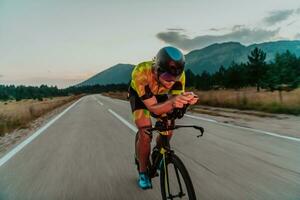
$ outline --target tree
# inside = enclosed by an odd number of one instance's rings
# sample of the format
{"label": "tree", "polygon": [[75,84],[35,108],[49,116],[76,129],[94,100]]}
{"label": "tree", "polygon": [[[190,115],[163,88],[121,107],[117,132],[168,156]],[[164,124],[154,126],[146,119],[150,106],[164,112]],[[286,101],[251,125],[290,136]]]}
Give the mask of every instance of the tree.
{"label": "tree", "polygon": [[243,66],[241,63],[240,65],[234,62],[232,62],[231,66],[226,70],[224,78],[224,84],[226,88],[232,88],[236,89],[241,88],[244,84],[244,71]]}
{"label": "tree", "polygon": [[211,89],[212,84],[211,83],[211,76],[207,71],[203,71],[200,77],[198,74],[196,77],[196,88],[199,89],[203,90],[207,90]]}
{"label": "tree", "polygon": [[248,67],[249,80],[251,85],[256,85],[257,90],[259,93],[262,80],[262,79],[265,75],[266,71],[266,65],[265,61],[266,57],[266,53],[260,49],[256,47],[253,51],[250,52],[250,55],[248,55],[248,60],[249,60],[248,64],[247,68]]}
{"label": "tree", "polygon": [[221,65],[219,69],[216,73],[212,75],[212,83],[213,87],[217,88],[224,87],[225,85],[225,81],[224,83],[226,70],[223,65]]}
{"label": "tree", "polygon": [[186,87],[191,87],[195,85],[195,76],[193,72],[189,69],[186,71],[185,70],[186,82],[185,80],[186,84]]}
{"label": "tree", "polygon": [[283,85],[285,85],[290,88],[295,88],[299,86],[300,82],[300,59],[297,58],[295,54],[293,54],[288,51],[285,51],[287,52],[281,54],[277,53],[275,56],[275,62],[269,65],[268,68],[265,79],[265,85],[272,90],[274,90]]}

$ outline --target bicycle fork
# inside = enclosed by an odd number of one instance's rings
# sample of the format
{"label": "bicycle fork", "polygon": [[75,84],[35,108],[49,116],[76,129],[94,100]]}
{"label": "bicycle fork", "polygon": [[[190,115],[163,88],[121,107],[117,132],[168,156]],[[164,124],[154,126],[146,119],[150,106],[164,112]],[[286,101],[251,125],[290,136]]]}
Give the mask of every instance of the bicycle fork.
{"label": "bicycle fork", "polygon": [[[178,171],[178,169],[173,164],[176,176],[180,191],[179,192],[177,195],[172,195],[170,189],[169,178],[169,174],[167,164],[166,158],[167,152],[167,150],[163,148],[161,148],[160,152],[162,155],[163,168],[165,176],[164,178],[165,180],[165,185],[164,185],[166,193],[168,197],[167,198],[172,200],[173,198],[178,197],[182,198],[181,197],[185,196],[185,194],[182,189],[182,186]],[[171,150],[170,154],[174,153]]]}
{"label": "bicycle fork", "polygon": [[167,192],[168,196],[170,196],[170,191],[169,180],[168,171],[166,159],[166,150],[163,148],[162,147],[160,152],[162,155],[163,168],[165,176],[164,179],[165,177],[165,189]]}

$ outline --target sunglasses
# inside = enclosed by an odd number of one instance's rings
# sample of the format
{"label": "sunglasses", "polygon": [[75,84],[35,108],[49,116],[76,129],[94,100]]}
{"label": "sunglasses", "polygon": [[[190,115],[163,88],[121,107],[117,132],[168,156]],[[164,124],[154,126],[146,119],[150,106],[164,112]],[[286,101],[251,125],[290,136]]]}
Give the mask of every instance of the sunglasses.
{"label": "sunglasses", "polygon": [[178,80],[179,76],[175,77],[177,76],[174,76],[167,72],[163,72],[165,73],[160,74],[160,77],[164,80],[168,82],[174,82]]}

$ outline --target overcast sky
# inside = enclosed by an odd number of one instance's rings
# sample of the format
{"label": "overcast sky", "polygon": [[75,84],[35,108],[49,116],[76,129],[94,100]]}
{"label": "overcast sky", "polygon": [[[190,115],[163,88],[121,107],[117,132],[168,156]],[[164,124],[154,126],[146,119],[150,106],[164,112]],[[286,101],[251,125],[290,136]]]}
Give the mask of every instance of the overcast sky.
{"label": "overcast sky", "polygon": [[249,1],[233,0],[193,0],[189,1],[175,0],[121,0],[117,1],[85,0],[0,0],[0,84],[15,84],[38,85],[42,83],[64,87],[77,83],[117,63],[127,63],[136,64],[142,61],[151,59],[162,46],[173,45],[179,47],[186,53],[194,49],[202,48],[216,42],[237,41],[246,44],[283,39],[300,39],[300,0],[253,0]]}

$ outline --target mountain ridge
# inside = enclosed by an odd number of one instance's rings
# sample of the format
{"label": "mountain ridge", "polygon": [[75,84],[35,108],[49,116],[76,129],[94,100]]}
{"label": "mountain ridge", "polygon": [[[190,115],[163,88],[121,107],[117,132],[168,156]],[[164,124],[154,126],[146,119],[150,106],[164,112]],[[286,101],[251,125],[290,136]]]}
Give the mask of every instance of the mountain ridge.
{"label": "mountain ridge", "polygon": [[[279,40],[277,41],[273,41],[255,44],[252,44],[247,46],[242,44],[238,42],[233,41],[221,43],[215,43],[201,49],[194,50],[190,52],[185,55],[186,59],[186,70],[189,69],[196,74],[200,74],[204,71],[211,73],[213,73],[218,70],[222,64],[226,69],[232,62],[240,63],[241,62],[247,62],[248,58],[247,57],[254,48],[258,47],[267,53],[266,62],[272,61],[277,53],[282,53],[288,50],[296,54],[299,58],[300,54],[300,40]],[[127,83],[130,81],[131,76],[131,72],[134,66],[133,64],[125,64],[119,63],[103,71],[98,73],[90,78],[84,81],[77,85],[77,86],[101,84],[102,85],[112,84]]]}
{"label": "mountain ridge", "polygon": [[133,70],[134,65],[130,64],[127,64],[119,63],[107,69],[96,74],[90,78],[82,82],[75,86],[95,85],[97,84],[102,85],[113,84],[128,83],[131,74],[132,68]]}

